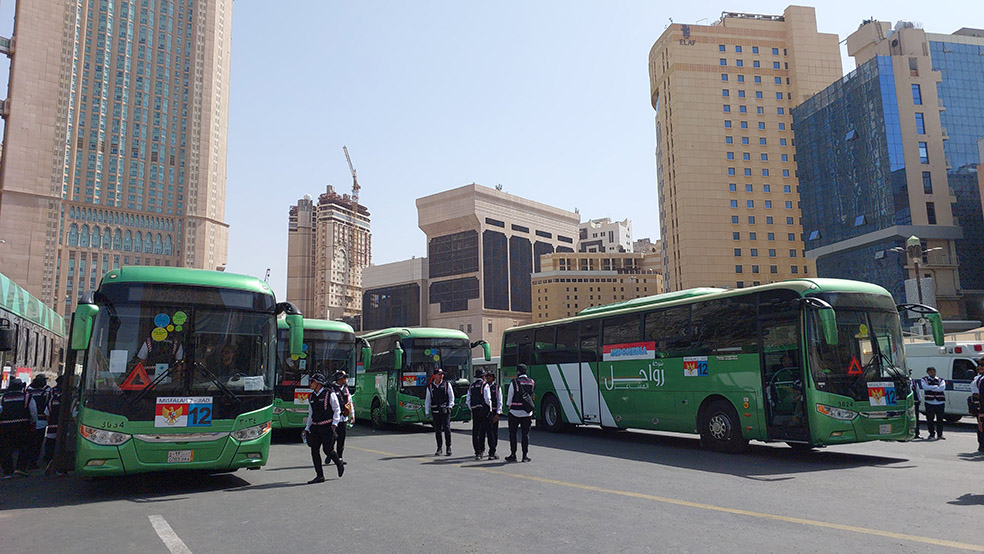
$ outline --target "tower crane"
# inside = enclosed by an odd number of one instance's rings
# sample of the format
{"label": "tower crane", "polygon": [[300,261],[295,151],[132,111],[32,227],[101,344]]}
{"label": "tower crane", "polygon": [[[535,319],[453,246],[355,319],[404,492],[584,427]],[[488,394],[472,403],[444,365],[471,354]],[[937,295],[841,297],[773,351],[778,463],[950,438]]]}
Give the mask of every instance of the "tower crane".
{"label": "tower crane", "polygon": [[354,292],[352,292],[352,274],[357,266],[357,259],[355,246],[356,242],[355,234],[356,234],[359,206],[359,193],[361,188],[358,182],[356,170],[353,164],[347,147],[343,145],[343,151],[351,173],[353,180],[351,199],[352,211],[352,225],[349,232],[348,249],[348,256],[349,266],[346,271],[346,308],[349,308],[350,298],[354,298]]}
{"label": "tower crane", "polygon": [[268,268],[267,267],[264,279],[264,282],[269,283],[269,281],[271,270],[272,269]]}

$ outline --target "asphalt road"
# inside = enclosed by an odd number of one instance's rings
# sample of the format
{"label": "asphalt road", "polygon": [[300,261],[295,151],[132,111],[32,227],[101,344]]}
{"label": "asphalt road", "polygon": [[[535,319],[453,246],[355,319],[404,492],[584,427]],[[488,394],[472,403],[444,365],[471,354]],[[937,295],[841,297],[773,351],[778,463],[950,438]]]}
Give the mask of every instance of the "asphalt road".
{"label": "asphalt road", "polygon": [[[350,431],[345,458],[349,462],[344,477],[336,479],[334,468],[326,467],[327,483],[306,485],[314,475],[307,447],[282,436],[275,440],[269,465],[260,470],[221,475],[170,473],[84,482],[74,477],[14,479],[0,482],[0,549],[1,553],[74,552],[220,553],[227,552],[458,552],[939,552],[984,551],[984,455],[977,455],[974,428],[969,424],[949,426],[946,442],[870,443],[799,453],[785,446],[753,443],[747,452],[733,456],[701,450],[696,437],[642,432],[607,432],[588,427],[557,436],[533,429],[530,464],[473,460],[467,424],[453,424],[455,456],[434,458],[434,435],[422,427],[376,432],[360,425]],[[500,456],[508,454],[505,425],[500,430]]]}

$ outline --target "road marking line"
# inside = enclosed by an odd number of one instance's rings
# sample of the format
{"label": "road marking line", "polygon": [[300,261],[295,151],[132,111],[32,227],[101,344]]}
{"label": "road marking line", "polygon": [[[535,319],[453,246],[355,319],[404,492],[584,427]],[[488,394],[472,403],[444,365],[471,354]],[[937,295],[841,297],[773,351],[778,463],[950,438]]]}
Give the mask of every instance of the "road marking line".
{"label": "road marking line", "polygon": [[192,554],[190,550],[161,515],[149,515],[149,520],[157,533],[168,549],[173,554]]}
{"label": "road marking line", "polygon": [[834,529],[926,544],[980,552],[984,552],[984,546],[947,540],[937,539],[854,526],[751,511],[717,506],[639,493],[611,489],[513,473],[493,469],[462,465],[463,468],[511,477],[590,491],[624,496],[669,504],[759,518],[824,528]]}

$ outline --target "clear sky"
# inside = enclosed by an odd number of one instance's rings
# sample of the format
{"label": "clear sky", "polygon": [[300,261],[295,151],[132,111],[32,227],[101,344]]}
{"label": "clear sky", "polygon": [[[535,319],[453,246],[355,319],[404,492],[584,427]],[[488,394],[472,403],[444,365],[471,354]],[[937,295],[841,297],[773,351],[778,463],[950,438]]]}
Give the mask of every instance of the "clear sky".
{"label": "clear sky", "polygon": [[[491,187],[501,184],[506,192],[581,213],[582,220],[604,217],[632,220],[635,237],[659,237],[654,161],[654,129],[647,68],[649,50],[668,23],[712,23],[724,10],[780,15],[788,2],[717,0],[680,4],[658,0],[500,0],[493,2],[418,0],[291,0],[283,2],[236,0],[234,9],[226,219],[230,225],[229,270],[262,277],[269,266],[277,298],[285,298],[288,208],[306,193],[316,198],[331,183],[339,193],[350,192],[351,179],[341,146],[348,145],[362,185],[360,200],[371,212],[373,262],[378,264],[427,255],[424,235],[417,227],[415,198],[474,182]],[[915,21],[931,32],[950,33],[963,26],[984,27],[984,12],[978,2],[836,1],[817,3],[818,30],[846,37],[866,18]],[[9,37],[13,0],[0,0],[0,32]],[[854,68],[845,58],[844,72]]]}

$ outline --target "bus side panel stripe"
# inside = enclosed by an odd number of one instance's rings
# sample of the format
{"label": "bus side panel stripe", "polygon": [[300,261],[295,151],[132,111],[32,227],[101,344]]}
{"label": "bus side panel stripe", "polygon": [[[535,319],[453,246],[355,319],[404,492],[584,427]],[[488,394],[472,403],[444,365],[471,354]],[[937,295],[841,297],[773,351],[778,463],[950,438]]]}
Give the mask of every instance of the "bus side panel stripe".
{"label": "bus side panel stripe", "polygon": [[609,427],[617,427],[616,423],[607,405],[607,401],[601,393],[594,373],[590,363],[581,364],[581,372],[582,394],[593,399],[598,398],[597,402],[600,414],[601,425]]}
{"label": "bus side panel stripe", "polygon": [[[559,364],[559,368],[563,377],[568,390],[568,400],[572,395],[575,398],[570,402],[575,415],[574,419],[569,420],[572,423],[583,423],[583,408],[580,394],[581,388],[580,382],[579,363],[568,363],[566,364]],[[571,390],[571,383],[576,383],[577,394],[573,394]]]}
{"label": "bus side panel stripe", "polygon": [[546,366],[558,397],[568,422],[580,425],[581,421],[578,416],[570,399],[571,394],[561,374],[560,366],[556,364],[548,364]]}

